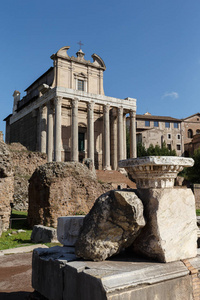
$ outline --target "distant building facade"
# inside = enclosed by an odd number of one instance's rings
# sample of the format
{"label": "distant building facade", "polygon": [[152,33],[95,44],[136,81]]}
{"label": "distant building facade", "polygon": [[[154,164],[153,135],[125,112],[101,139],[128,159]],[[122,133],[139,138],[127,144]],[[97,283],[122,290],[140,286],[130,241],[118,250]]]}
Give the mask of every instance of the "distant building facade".
{"label": "distant building facade", "polygon": [[200,113],[197,113],[183,119],[184,133],[184,137],[185,151],[184,155],[187,156],[192,155],[196,149],[198,149],[200,146]]}
{"label": "distant building facade", "polygon": [[97,169],[118,169],[118,160],[126,158],[126,115],[130,113],[131,149],[131,157],[136,157],[136,130],[135,126],[136,106],[136,99],[131,98],[121,99],[105,96],[103,86],[103,74],[106,69],[104,62],[97,54],[92,54],[93,62],[84,59],[85,55],[81,49],[76,53],[77,57],[69,56],[67,52],[70,47],[62,47],[56,54],[51,55],[54,65],[35,81],[26,89],[26,96],[21,99],[20,92],[16,90],[13,95],[14,98],[12,114],[5,118],[6,124],[6,143],[19,142],[31,150],[47,153],[48,157],[48,161],[81,161],[85,158],[92,159]]}
{"label": "distant building facade", "polygon": [[[165,142],[168,149],[175,150],[178,156],[182,156],[184,152],[183,130],[182,121],[183,120],[170,117],[160,116],[154,116],[149,113],[146,113],[143,115],[136,114],[136,135],[137,143],[140,142],[148,149],[151,144],[154,146],[158,145],[161,147],[164,142]],[[128,123],[129,125],[129,120]]]}

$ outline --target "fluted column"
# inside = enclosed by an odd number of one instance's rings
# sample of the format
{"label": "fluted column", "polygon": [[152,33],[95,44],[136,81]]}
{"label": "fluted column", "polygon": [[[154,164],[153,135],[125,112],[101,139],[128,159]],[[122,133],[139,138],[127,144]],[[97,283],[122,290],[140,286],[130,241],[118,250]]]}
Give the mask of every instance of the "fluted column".
{"label": "fluted column", "polygon": [[74,161],[78,161],[78,98],[77,100],[76,98],[71,101],[72,103],[72,129],[71,138],[72,142],[71,149],[71,160]]}
{"label": "fluted column", "polygon": [[48,162],[50,162],[52,161],[53,149],[53,105],[51,101],[49,101],[47,105],[47,154]]}
{"label": "fluted column", "polygon": [[58,162],[62,161],[61,160],[61,143],[62,145],[61,136],[61,113],[62,97],[56,97],[54,101],[55,107],[55,131],[54,150],[55,148],[54,155],[54,160]]}
{"label": "fluted column", "polygon": [[47,128],[47,107],[45,106],[41,106],[39,109],[40,116],[39,127],[39,151],[43,153],[46,153],[46,144]]}
{"label": "fluted column", "polygon": [[104,169],[110,169],[110,123],[109,116],[110,104],[109,106],[108,104],[103,106],[103,117],[104,133],[103,137],[104,147],[103,146],[104,152]]}
{"label": "fluted column", "polygon": [[87,157],[91,159],[92,159],[94,165],[94,102],[90,102],[88,103],[87,112],[88,124],[87,133]]}
{"label": "fluted column", "polygon": [[118,110],[118,160],[122,160],[123,158],[123,134],[124,136],[123,128],[123,107],[119,107]]}
{"label": "fluted column", "polygon": [[137,152],[136,135],[136,112],[132,111],[130,111],[130,158],[136,158],[137,156]]}

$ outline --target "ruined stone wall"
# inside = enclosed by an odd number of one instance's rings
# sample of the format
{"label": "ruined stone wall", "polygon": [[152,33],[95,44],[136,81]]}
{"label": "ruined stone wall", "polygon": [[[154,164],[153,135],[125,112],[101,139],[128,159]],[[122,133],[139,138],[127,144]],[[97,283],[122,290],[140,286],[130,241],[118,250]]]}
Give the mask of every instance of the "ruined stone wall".
{"label": "ruined stone wall", "polygon": [[8,148],[6,144],[5,143],[0,141],[0,235],[2,233],[1,232],[7,230],[9,227],[9,223],[11,211],[11,207],[10,204],[13,200],[14,186],[14,179],[12,169],[12,165],[11,156]]}
{"label": "ruined stone wall", "polygon": [[47,162],[47,155],[39,152],[34,152],[28,151],[26,147],[23,146],[19,143],[13,143],[9,145],[8,145],[10,152],[11,156],[14,175],[14,196],[13,201],[14,209],[19,210],[28,210],[28,187],[29,183],[28,181],[37,167]]}
{"label": "ruined stone wall", "polygon": [[57,217],[80,213],[88,213],[92,206],[96,198],[106,191],[111,189],[111,185],[104,186],[98,182],[95,175],[87,167],[80,163],[71,162],[61,163],[52,162],[39,167],[35,171],[30,179],[29,192],[29,198],[28,221],[31,226],[38,224],[49,226],[57,227]]}

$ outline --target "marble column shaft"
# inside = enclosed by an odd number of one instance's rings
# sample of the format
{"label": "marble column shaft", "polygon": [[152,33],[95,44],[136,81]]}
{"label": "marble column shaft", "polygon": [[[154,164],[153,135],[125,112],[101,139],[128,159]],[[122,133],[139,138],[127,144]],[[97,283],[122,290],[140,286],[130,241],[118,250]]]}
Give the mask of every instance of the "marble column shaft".
{"label": "marble column shaft", "polygon": [[90,102],[88,103],[87,114],[88,123],[87,136],[87,157],[91,159],[92,159],[94,165],[94,102]]}
{"label": "marble column shaft", "polygon": [[71,138],[72,142],[71,149],[71,159],[72,161],[76,161],[80,160],[78,158],[78,99],[74,98],[76,99],[72,99],[72,129]]}
{"label": "marble column shaft", "polygon": [[47,107],[45,106],[41,106],[39,109],[40,116],[40,120],[39,135],[39,151],[43,153],[46,153],[47,149],[46,148],[46,139],[47,123]]}
{"label": "marble column shaft", "polygon": [[118,110],[118,160],[122,160],[124,158],[123,155],[124,150],[123,147],[124,147],[123,142],[124,131],[123,128],[123,107],[119,107]]}
{"label": "marble column shaft", "polygon": [[112,108],[111,119],[111,166],[113,170],[117,170],[118,166],[117,148],[117,110],[116,108]]}
{"label": "marble column shaft", "polygon": [[125,160],[127,157],[127,150],[126,135],[126,114],[124,114],[123,119],[123,123],[124,121],[123,126],[123,130],[124,128],[123,133],[123,141],[124,147],[123,152],[124,150],[123,157]]}
{"label": "marble column shaft", "polygon": [[103,106],[103,117],[104,133],[103,137],[104,147],[103,146],[104,152],[104,169],[110,169],[110,121],[109,117],[110,105],[109,106],[108,104]]}
{"label": "marble column shaft", "polygon": [[54,101],[55,107],[55,131],[54,150],[55,148],[54,155],[54,159],[55,161],[60,162],[61,160],[61,147],[62,143],[61,138],[61,113],[62,97],[56,97]]}
{"label": "marble column shaft", "polygon": [[136,112],[132,111],[130,111],[130,158],[135,158],[137,157],[137,153],[136,136]]}
{"label": "marble column shaft", "polygon": [[50,100],[47,105],[47,154],[48,162],[50,162],[52,161],[53,149],[53,106]]}

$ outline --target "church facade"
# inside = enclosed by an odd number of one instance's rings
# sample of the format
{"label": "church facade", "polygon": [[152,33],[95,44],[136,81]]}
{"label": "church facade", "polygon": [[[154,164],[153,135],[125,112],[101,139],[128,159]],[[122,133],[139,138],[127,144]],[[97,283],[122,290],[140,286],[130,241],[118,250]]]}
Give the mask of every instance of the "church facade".
{"label": "church facade", "polygon": [[104,61],[96,54],[92,54],[93,62],[84,59],[85,55],[81,49],[76,53],[76,57],[72,56],[70,57],[67,52],[71,48],[67,46],[60,49],[57,53],[52,55],[53,67],[50,68],[26,89],[26,96],[20,99],[20,91],[14,91],[13,112],[6,119],[6,143],[19,142],[32,151],[39,151],[47,153],[48,161],[81,161],[85,158],[90,158],[94,163],[96,169],[117,169],[119,160],[126,158],[126,117],[128,113],[130,117],[130,130],[131,134],[130,143],[130,157],[136,157],[136,99],[131,98],[121,99],[105,96],[103,86],[103,74],[106,69]]}

